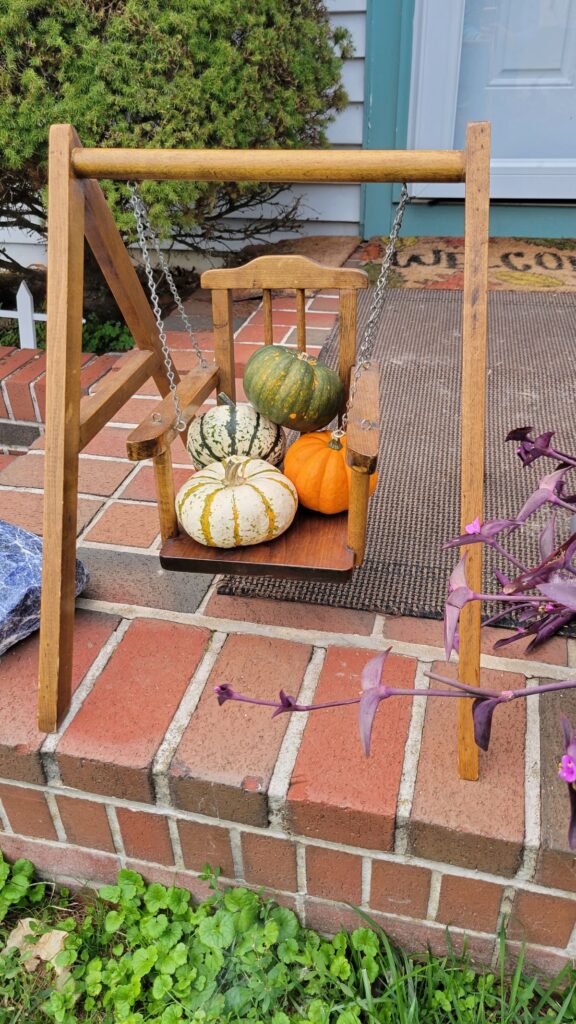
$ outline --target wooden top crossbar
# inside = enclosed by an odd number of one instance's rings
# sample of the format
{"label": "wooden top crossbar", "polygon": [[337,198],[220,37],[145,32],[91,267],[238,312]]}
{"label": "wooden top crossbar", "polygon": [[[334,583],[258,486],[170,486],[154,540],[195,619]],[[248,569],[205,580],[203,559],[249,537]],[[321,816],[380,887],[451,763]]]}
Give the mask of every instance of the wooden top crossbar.
{"label": "wooden top crossbar", "polygon": [[210,150],[177,150],[94,148],[72,148],[71,161],[75,175],[84,178],[132,180],[183,180],[309,182],[465,182],[466,172],[465,152],[456,150],[426,150],[408,151],[386,150]]}

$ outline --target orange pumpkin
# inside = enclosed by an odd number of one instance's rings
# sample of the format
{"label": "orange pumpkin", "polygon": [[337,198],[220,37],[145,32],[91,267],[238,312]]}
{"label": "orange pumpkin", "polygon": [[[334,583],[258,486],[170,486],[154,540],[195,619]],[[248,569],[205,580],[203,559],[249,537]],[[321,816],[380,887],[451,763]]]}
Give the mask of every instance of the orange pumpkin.
{"label": "orange pumpkin", "polygon": [[[327,514],[333,514],[346,510],[349,505],[351,470],[346,463],[346,437],[339,437],[339,432],[324,431],[303,434],[287,451],[284,466],[284,473],[292,482],[296,488],[300,503],[306,507]],[[377,481],[376,472],[370,479],[370,495],[374,491]]]}

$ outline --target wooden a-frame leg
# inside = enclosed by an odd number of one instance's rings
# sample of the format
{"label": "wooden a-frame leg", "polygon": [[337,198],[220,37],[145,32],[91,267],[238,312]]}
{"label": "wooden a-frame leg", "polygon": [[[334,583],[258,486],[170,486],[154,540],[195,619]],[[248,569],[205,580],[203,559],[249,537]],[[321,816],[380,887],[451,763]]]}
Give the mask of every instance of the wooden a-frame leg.
{"label": "wooden a-frame leg", "polygon": [[178,523],[175,508],[175,494],[171,450],[169,444],[164,451],[153,458],[162,543],[178,534]]}
{"label": "wooden a-frame leg", "polygon": [[357,567],[363,563],[365,551],[370,482],[371,478],[368,472],[352,465],[351,472],[350,501],[348,515],[348,546],[353,550],[355,555],[354,563]]}
{"label": "wooden a-frame leg", "polygon": [[[470,123],[467,132],[466,166],[465,245],[463,312],[461,419],[461,533],[465,532],[465,526],[483,513],[487,315],[487,299],[490,175],[490,125],[486,123]],[[480,686],[480,642],[481,610],[479,602],[466,604],[461,613],[459,631],[459,679],[473,686]],[[474,740],[471,701],[461,700],[458,704],[458,767],[460,779],[477,780],[479,772],[478,749]],[[466,572],[469,586],[479,593],[482,589],[482,546],[477,544],[467,548]]]}
{"label": "wooden a-frame leg", "polygon": [[82,319],[84,232],[84,185],[72,175],[70,155],[72,147],[81,143],[70,125],[56,125],[51,128],[49,158],[47,332],[47,389],[43,536],[44,540],[40,637],[38,724],[42,731],[54,731],[68,708],[71,694],[75,581]]}

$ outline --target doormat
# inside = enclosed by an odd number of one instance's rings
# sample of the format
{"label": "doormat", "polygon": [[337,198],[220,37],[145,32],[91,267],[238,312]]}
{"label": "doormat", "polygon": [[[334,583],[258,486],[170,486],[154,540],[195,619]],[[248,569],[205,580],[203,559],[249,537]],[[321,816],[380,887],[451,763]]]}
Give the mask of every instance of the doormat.
{"label": "doormat", "polygon": [[[570,291],[576,289],[576,239],[490,238],[489,243],[489,290],[519,290]],[[463,289],[464,239],[457,237],[399,237],[388,283],[390,287],[400,287],[434,289]],[[374,238],[358,247],[352,259],[368,272],[373,282],[378,277],[385,240]]]}
{"label": "doormat", "polygon": [[[223,594],[280,599],[395,614],[441,618],[446,595],[447,579],[459,555],[453,550],[442,552],[443,542],[459,533],[459,409],[462,294],[451,290],[400,289],[389,293],[382,316],[374,354],[381,364],[381,437],[378,486],[370,504],[366,560],[347,584],[282,581],[268,578],[224,577],[218,591]],[[516,515],[543,472],[542,462],[523,469],[512,444],[504,444],[504,437],[514,427],[531,423],[538,433],[547,428],[556,429],[559,446],[568,452],[576,447],[573,373],[576,294],[495,292],[489,296],[489,360],[488,364],[485,517]],[[529,564],[537,557],[538,534],[542,525],[534,516],[527,527],[510,538],[511,551]],[[335,331],[322,350],[324,362],[336,366],[338,338]],[[369,311],[370,295],[364,292],[359,299],[359,328],[361,333]],[[484,588],[489,587],[496,562],[486,553]]]}

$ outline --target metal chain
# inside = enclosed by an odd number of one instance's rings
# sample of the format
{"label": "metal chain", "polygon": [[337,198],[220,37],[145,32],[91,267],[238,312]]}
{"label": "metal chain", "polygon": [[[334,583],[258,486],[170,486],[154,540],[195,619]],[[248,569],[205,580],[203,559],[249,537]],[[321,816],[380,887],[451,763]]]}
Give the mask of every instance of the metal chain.
{"label": "metal chain", "polygon": [[156,253],[158,261],[167,281],[183,322],[190,337],[194,351],[202,368],[206,370],[207,364],[196,340],[192,326],[184,308],[174,280],[149,219],[146,208],[135,183],[129,183],[130,195],[130,203],[135,216],[138,239],[141,250],[160,342],[170,390],[173,399],[176,415],[175,429],[182,432],[186,426],[177,392],[174,369],[167,343],[165,326],[162,318],[157,289],[151,265],[147,236]]}
{"label": "metal chain", "polygon": [[[352,377],[347,405],[342,420],[342,430],[346,429],[350,407],[356,392],[358,381],[362,372],[370,362],[378,325],[386,297],[386,287],[405,208],[409,199],[409,195],[407,185],[403,183],[395,216],[390,232],[389,240],[382,261],[381,269],[375,288],[369,316],[366,325],[362,341],[357,351],[355,369]],[[363,426],[369,429],[371,424],[367,421]]]}

